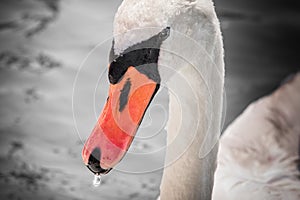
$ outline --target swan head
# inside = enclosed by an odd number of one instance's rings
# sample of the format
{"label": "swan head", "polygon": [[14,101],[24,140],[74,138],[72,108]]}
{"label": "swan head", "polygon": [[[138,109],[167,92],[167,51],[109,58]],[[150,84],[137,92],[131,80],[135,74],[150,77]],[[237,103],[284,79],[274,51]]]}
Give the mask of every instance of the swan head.
{"label": "swan head", "polygon": [[[103,110],[91,134],[85,144],[82,153],[83,160],[86,166],[95,174],[106,174],[124,157],[135,135],[144,115],[144,114],[152,99],[158,90],[160,85],[161,79],[158,67],[158,63],[161,45],[167,40],[170,35],[171,28],[163,21],[158,22],[156,17],[150,19],[145,13],[139,12],[133,16],[129,16],[130,11],[124,8],[129,4],[124,4],[125,0],[119,9],[116,15],[114,25],[114,37],[109,58],[109,68],[108,77],[110,85],[107,101]],[[140,1],[136,1],[138,5],[135,6],[141,6]],[[139,11],[139,8],[135,7],[134,11]],[[134,0],[126,0],[130,3]],[[140,14],[140,19],[136,17]]]}
{"label": "swan head", "polygon": [[[109,58],[109,70],[108,77],[110,84],[109,92],[106,104],[91,134],[85,144],[82,153],[83,160],[85,164],[93,173],[100,174],[108,173],[125,155],[135,135],[147,108],[159,88],[162,75],[165,82],[167,80],[166,76],[158,69],[162,66],[172,66],[174,69],[182,66],[182,61],[181,57],[168,54],[166,50],[180,53],[187,60],[191,62],[199,57],[194,52],[199,52],[199,48],[192,39],[188,39],[194,34],[200,34],[194,30],[199,30],[199,19],[190,16],[190,14],[182,15],[191,11],[194,6],[199,6],[198,2],[203,1],[187,0],[170,0],[166,1],[156,0],[123,0],[123,1],[116,14],[114,22],[114,36],[111,50]],[[212,11],[212,4],[204,4],[201,10],[207,10]],[[210,36],[209,27],[203,27],[202,35],[206,34]],[[181,33],[189,37],[188,38],[180,39],[182,37]],[[203,20],[209,21],[206,15]],[[211,2],[206,0],[202,2]]]}

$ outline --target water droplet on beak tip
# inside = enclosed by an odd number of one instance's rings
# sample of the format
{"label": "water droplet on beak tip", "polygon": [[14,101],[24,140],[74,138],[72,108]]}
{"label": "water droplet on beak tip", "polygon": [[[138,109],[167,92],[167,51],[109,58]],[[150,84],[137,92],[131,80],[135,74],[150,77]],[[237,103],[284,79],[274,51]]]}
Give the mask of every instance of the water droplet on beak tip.
{"label": "water droplet on beak tip", "polygon": [[95,174],[93,182],[93,186],[95,187],[99,187],[101,183],[101,175],[99,174]]}

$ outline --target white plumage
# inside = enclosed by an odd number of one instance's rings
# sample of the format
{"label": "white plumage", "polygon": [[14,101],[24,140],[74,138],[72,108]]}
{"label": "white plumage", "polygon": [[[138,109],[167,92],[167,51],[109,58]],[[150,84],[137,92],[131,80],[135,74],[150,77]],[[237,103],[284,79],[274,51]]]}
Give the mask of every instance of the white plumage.
{"label": "white plumage", "polygon": [[[171,27],[170,37],[162,45],[158,63],[162,80],[168,87],[170,91],[169,120],[167,127],[168,135],[168,148],[166,156],[166,165],[161,186],[161,199],[210,199],[214,183],[213,197],[215,200],[224,199],[299,199],[300,188],[299,175],[297,168],[299,143],[300,95],[300,74],[291,82],[281,88],[271,96],[265,98],[253,104],[229,127],[220,141],[220,150],[218,156],[218,166],[213,183],[214,170],[216,165],[216,155],[218,148],[214,144],[220,133],[224,73],[223,46],[219,23],[211,0],[124,0],[115,17],[114,26],[114,49],[116,54],[120,54],[127,48],[151,37],[164,28]],[[163,70],[165,66],[172,68],[175,73],[167,73]],[[201,147],[200,155],[208,155],[199,160],[199,151]],[[186,80],[185,84],[180,80]]]}
{"label": "white plumage", "polygon": [[214,199],[234,200],[235,199],[243,200],[250,199],[263,199],[267,200],[284,199],[295,200],[300,199],[300,173],[298,169],[299,161],[300,127],[300,73],[272,94],[253,103],[229,126],[221,138],[220,143],[217,169],[215,175]]}

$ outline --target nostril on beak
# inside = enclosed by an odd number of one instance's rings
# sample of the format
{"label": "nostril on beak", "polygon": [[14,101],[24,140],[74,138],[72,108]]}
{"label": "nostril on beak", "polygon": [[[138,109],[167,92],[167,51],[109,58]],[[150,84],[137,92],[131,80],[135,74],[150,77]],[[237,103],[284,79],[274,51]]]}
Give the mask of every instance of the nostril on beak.
{"label": "nostril on beak", "polygon": [[108,173],[111,169],[112,168],[107,169],[103,169],[100,165],[101,151],[99,148],[95,148],[91,154],[89,158],[88,165],[87,164],[88,169],[94,173],[95,174],[104,174]]}

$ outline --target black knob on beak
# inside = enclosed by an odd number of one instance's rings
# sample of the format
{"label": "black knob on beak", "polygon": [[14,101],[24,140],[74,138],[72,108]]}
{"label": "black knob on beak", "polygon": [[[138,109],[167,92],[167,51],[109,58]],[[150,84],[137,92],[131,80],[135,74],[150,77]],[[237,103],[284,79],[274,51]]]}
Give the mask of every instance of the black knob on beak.
{"label": "black knob on beak", "polygon": [[103,169],[100,165],[101,151],[99,148],[95,148],[91,154],[89,158],[88,165],[87,164],[88,169],[94,173],[95,174],[107,174],[112,168],[107,169]]}

